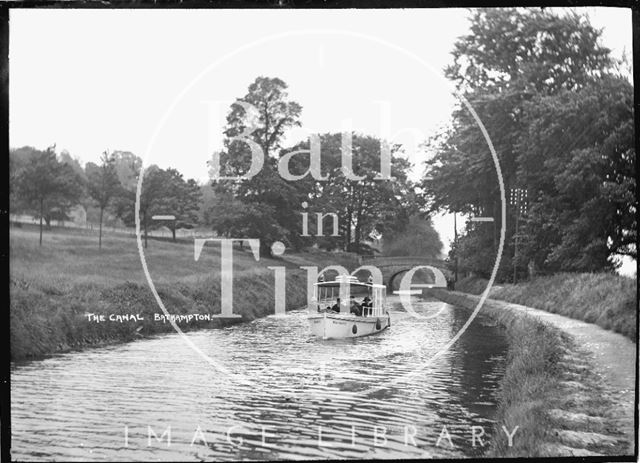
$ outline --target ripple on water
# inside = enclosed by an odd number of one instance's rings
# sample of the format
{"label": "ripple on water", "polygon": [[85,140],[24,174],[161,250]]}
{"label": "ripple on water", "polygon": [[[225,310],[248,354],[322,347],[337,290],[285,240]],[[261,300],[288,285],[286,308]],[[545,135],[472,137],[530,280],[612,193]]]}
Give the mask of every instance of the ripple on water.
{"label": "ripple on water", "polygon": [[[200,331],[187,334],[192,342],[243,381],[232,381],[206,363],[176,335],[164,335],[127,344],[50,357],[45,360],[12,366],[11,378],[12,428],[12,456],[16,459],[92,460],[205,459],[230,460],[247,459],[412,458],[478,456],[482,449],[471,445],[470,425],[483,426],[489,436],[496,402],[496,391],[504,366],[505,340],[498,328],[481,319],[474,321],[454,346],[431,363],[432,356],[456,334],[470,313],[441,303],[415,300],[414,309],[421,314],[441,313],[432,319],[418,320],[405,313],[396,302],[392,315],[392,328],[376,336],[355,339],[323,341],[310,336],[304,311],[296,311],[283,318],[269,317],[221,330]],[[171,447],[149,435],[149,428],[159,436],[171,426]],[[435,444],[445,425],[456,448],[451,449],[445,439],[437,448]],[[129,436],[125,443],[125,425]]]}

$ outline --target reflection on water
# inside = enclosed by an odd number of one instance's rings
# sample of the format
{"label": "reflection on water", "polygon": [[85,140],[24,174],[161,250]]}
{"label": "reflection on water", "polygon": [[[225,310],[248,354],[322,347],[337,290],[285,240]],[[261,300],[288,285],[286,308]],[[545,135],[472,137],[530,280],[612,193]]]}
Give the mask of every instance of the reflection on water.
{"label": "reflection on water", "polygon": [[[16,459],[99,460],[239,459],[400,458],[480,456],[491,438],[498,383],[504,369],[505,340],[499,329],[479,317],[452,348],[433,362],[428,361],[463,325],[470,312],[447,305],[438,317],[419,321],[405,313],[397,302],[393,296],[392,328],[372,337],[324,341],[310,336],[304,311],[293,312],[282,318],[271,317],[219,330],[201,331],[187,334],[197,346],[245,381],[232,381],[205,362],[175,334],[110,347],[63,355],[12,367],[12,457]],[[442,302],[414,300],[416,313],[430,314],[442,309]],[[472,440],[472,432],[481,435],[480,439]]]}

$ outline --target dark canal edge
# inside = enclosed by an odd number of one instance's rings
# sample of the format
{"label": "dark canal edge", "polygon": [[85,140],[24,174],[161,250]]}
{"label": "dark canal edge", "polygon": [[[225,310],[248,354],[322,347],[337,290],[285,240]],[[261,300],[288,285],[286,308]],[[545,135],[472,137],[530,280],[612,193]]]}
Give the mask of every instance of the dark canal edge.
{"label": "dark canal edge", "polygon": [[[585,457],[620,456],[628,454],[624,433],[615,424],[615,403],[601,378],[596,372],[589,353],[576,344],[572,336],[556,327],[537,318],[509,308],[509,303],[487,299],[481,309],[483,314],[492,318],[506,330],[508,348],[505,371],[498,397],[498,405],[493,433],[495,437],[484,456],[491,457],[553,457],[566,456]],[[431,289],[425,295],[468,310],[474,310],[480,298],[460,292]],[[519,426],[511,445],[502,427],[509,430]]]}

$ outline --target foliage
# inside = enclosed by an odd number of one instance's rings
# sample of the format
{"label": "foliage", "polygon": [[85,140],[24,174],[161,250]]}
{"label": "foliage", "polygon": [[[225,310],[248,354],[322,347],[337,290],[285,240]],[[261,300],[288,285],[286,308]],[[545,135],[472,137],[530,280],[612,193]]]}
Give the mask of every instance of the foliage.
{"label": "foliage", "polygon": [[[260,238],[263,251],[269,253],[271,244],[277,239],[296,249],[316,243],[326,249],[341,249],[362,253],[373,252],[366,241],[371,232],[392,234],[407,225],[410,215],[418,211],[420,200],[406,176],[411,164],[399,155],[399,145],[391,148],[391,174],[395,180],[375,180],[380,174],[381,140],[371,136],[358,134],[316,134],[320,147],[320,173],[313,176],[310,152],[311,140],[286,148],[281,143],[285,130],[300,125],[301,106],[287,99],[286,84],[279,79],[259,77],[249,88],[248,92],[240,101],[252,104],[249,108],[243,103],[234,103],[228,115],[224,150],[213,155],[210,172],[216,197],[205,213],[209,225],[220,234],[227,236]],[[251,146],[260,148],[265,157],[261,170],[251,178],[235,180],[219,178],[223,176],[236,176],[247,173],[251,164]],[[348,177],[343,168],[343,136],[351,135],[352,174],[363,178],[358,180]],[[318,214],[337,214],[339,227],[339,237],[332,236],[333,228],[329,218],[324,219],[323,236],[316,236]],[[302,234],[301,219],[304,212],[308,217],[308,237]],[[282,178],[281,171],[285,167],[296,180]]]}
{"label": "foliage", "polygon": [[40,217],[40,244],[42,240],[42,220],[49,224],[52,219],[66,219],[68,211],[78,202],[83,192],[83,184],[81,179],[69,164],[58,162],[54,149],[50,148],[43,152],[39,151],[34,152],[15,175],[15,193],[19,198],[25,209]]}
{"label": "foliage", "polygon": [[68,164],[84,183],[86,183],[87,179],[86,173],[81,164],[79,159],[74,157],[66,150],[62,150],[58,156],[58,160],[62,163]]}
{"label": "foliage", "polygon": [[[294,182],[287,182],[278,174],[277,165],[278,153],[286,129],[300,125],[299,118],[302,109],[299,104],[288,99],[286,83],[277,78],[258,77],[249,87],[248,92],[240,101],[233,104],[227,117],[223,152],[216,154],[210,165],[213,187],[218,195],[227,198],[231,195],[243,204],[240,214],[234,213],[221,217],[228,208],[208,214],[219,218],[212,225],[221,233],[227,235],[238,230],[246,230],[250,220],[260,220],[254,227],[257,234],[250,237],[260,239],[262,252],[269,254],[271,244],[276,240],[297,244],[299,239],[293,231],[298,218],[294,211],[299,210],[304,195]],[[240,180],[220,180],[217,176],[237,176],[247,173],[252,159],[251,146],[258,147],[264,160],[263,168],[252,178]]]}
{"label": "foliage", "polygon": [[192,179],[185,180],[182,174],[172,168],[168,168],[165,172],[166,179],[165,190],[165,201],[160,207],[165,214],[174,216],[175,220],[166,221],[166,225],[172,232],[174,242],[176,240],[176,229],[193,229],[199,221],[199,211],[202,195],[200,187],[196,181]]}
{"label": "foliage", "polygon": [[[610,258],[613,253],[634,254],[636,237],[633,132],[632,94],[629,83],[612,74],[616,64],[607,49],[599,44],[600,32],[590,25],[586,17],[572,12],[562,15],[546,10],[508,8],[476,10],[471,19],[471,33],[458,39],[453,52],[454,62],[445,71],[473,108],[486,128],[499,159],[507,200],[510,188],[524,188],[528,193],[528,216],[519,217],[518,207],[509,206],[505,227],[506,237],[503,264],[516,266],[518,273],[526,273],[530,264],[547,271],[559,269],[581,271],[611,268]],[[484,136],[468,109],[462,103],[453,111],[451,125],[426,145],[430,155],[423,187],[430,211],[446,211],[493,217],[494,223],[469,226],[457,246],[461,270],[488,276],[494,264],[501,221],[498,175]],[[508,272],[501,272],[501,279],[507,278]],[[514,251],[518,241],[518,256]]]}
{"label": "foliage", "polygon": [[637,258],[635,243],[637,239],[635,161],[633,118],[633,88],[626,80],[606,75],[598,82],[576,91],[564,91],[552,97],[541,97],[527,105],[526,117],[528,129],[522,136],[519,147],[518,175],[536,194],[524,230],[529,237],[523,248],[523,256],[534,261],[537,267],[565,271],[592,271],[613,267],[608,257],[613,253],[630,255]]}
{"label": "foliage", "polygon": [[394,180],[376,180],[380,174],[381,140],[372,136],[359,134],[351,134],[353,175],[364,178],[356,180],[347,177],[342,167],[342,139],[346,134],[322,134],[320,138],[322,149],[322,172],[328,177],[326,181],[316,182],[310,194],[309,212],[335,212],[339,219],[340,240],[344,250],[362,253],[367,251],[367,246],[364,242],[371,233],[390,235],[402,229],[408,224],[410,215],[418,210],[417,199],[413,190],[413,185],[406,177],[411,164],[399,154],[399,146],[393,146],[391,152],[391,175]]}
{"label": "foliage", "polygon": [[554,93],[562,89],[574,90],[583,86],[585,82],[601,76],[603,71],[613,64],[609,49],[599,45],[600,31],[591,26],[586,16],[571,11],[562,15],[549,10],[529,8],[488,8],[474,10],[471,20],[470,33],[457,41],[452,52],[455,61],[445,71],[447,77],[454,81],[460,89],[473,91],[482,88],[494,91],[512,89],[529,90],[535,93]]}
{"label": "foliage", "polygon": [[418,255],[434,259],[439,259],[442,246],[438,233],[434,228],[430,220],[416,215],[411,217],[407,226],[404,230],[397,234],[389,234],[389,238],[384,238],[383,245],[383,254],[389,256],[401,256]]}
{"label": "foliage", "polygon": [[[202,197],[200,187],[194,179],[185,180],[182,174],[175,169],[171,168],[164,170],[154,164],[144,169],[144,176],[141,187],[139,212],[140,216],[140,225],[145,237],[145,247],[148,246],[148,231],[163,225],[168,227],[172,232],[174,242],[176,238],[176,230],[182,228],[189,229],[194,227],[199,221],[199,211]],[[131,153],[118,151],[113,154],[115,170],[121,186],[113,205],[114,213],[123,221],[126,226],[135,226],[135,208],[138,183],[142,163],[141,159]],[[173,215],[176,220],[164,221],[152,220],[154,215]]]}
{"label": "foliage", "polygon": [[9,177],[10,199],[10,208],[12,213],[30,212],[30,208],[29,203],[22,200],[18,191],[18,180],[24,167],[30,162],[31,158],[38,156],[40,152],[34,148],[29,146],[9,150]]}
{"label": "foliage", "polygon": [[[165,171],[154,165],[152,165],[144,170],[143,177],[139,199],[139,213],[140,225],[144,234],[145,244],[146,248],[148,245],[148,230],[159,225],[158,222],[153,221],[152,216],[164,212],[166,201],[165,193],[168,185],[168,176]],[[135,208],[136,196],[127,191],[128,206],[122,218],[126,225],[133,226],[135,222],[136,213]]]}
{"label": "foliage", "polygon": [[122,187],[115,166],[115,159],[113,155],[109,155],[105,150],[101,157],[101,162],[100,166],[88,162],[85,167],[89,196],[95,201],[100,211],[99,218],[99,248],[102,244],[102,226],[104,213],[105,209],[109,206],[120,191]]}

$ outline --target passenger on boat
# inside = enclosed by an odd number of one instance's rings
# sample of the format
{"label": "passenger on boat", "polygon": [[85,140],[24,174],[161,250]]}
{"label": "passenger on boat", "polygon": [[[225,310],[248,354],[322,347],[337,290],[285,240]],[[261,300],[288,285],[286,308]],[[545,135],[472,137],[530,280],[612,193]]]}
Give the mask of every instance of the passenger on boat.
{"label": "passenger on boat", "polygon": [[372,302],[370,298],[369,297],[365,297],[362,304],[363,312],[364,316],[366,316],[369,314],[370,314],[372,307]]}
{"label": "passenger on boat", "polygon": [[350,304],[350,313],[355,315],[358,316],[362,316],[362,307],[355,301],[355,297],[351,295]]}
{"label": "passenger on boat", "polygon": [[334,312],[339,313],[340,311],[340,302],[341,304],[340,298],[337,298],[336,303],[332,308],[331,306],[331,311]]}

